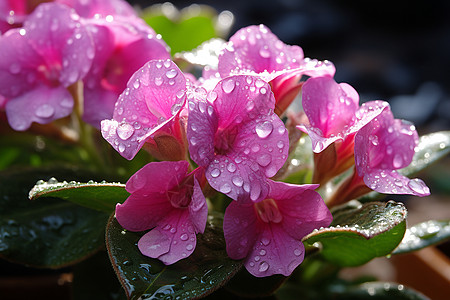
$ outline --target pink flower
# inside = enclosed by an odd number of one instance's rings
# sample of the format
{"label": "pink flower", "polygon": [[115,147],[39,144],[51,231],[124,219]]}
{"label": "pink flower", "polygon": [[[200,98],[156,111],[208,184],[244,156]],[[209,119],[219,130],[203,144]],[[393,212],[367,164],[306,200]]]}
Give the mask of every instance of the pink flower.
{"label": "pink flower", "polygon": [[180,123],[180,115],[186,100],[186,79],[176,65],[171,60],[152,60],[139,69],[129,80],[126,88],[117,101],[112,119],[101,121],[102,136],[126,159],[132,159],[143,145],[157,158],[163,160],[179,160],[185,158],[187,149],[184,130]]}
{"label": "pink flower", "polygon": [[333,76],[335,72],[334,66],[328,62],[320,62],[304,58],[303,50],[298,46],[294,46],[286,45],[281,41],[264,25],[250,26],[239,30],[231,37],[229,42],[219,56],[218,71],[222,78],[232,75],[241,74],[248,74],[261,77],[261,79],[271,83],[271,87],[276,100],[276,107],[275,112],[280,115],[289,105],[301,89],[300,79],[302,75],[319,76],[327,74]]}
{"label": "pink flower", "polygon": [[245,259],[245,267],[253,276],[262,277],[278,274],[289,276],[298,265],[304,260],[304,247],[301,241],[303,237],[317,228],[329,226],[332,220],[332,216],[318,193],[313,190],[319,185],[295,185],[269,180],[270,191],[266,198],[260,202],[242,205],[234,201],[227,207],[224,218],[224,233],[228,255],[233,259]]}
{"label": "pink flower", "polygon": [[358,130],[378,115],[388,104],[383,101],[372,101],[359,106],[359,95],[351,86],[345,83],[336,83],[332,77],[328,76],[318,77],[308,79],[303,86],[302,93],[302,102],[304,111],[310,124],[302,124],[297,126],[298,129],[308,134],[311,139],[314,153],[316,153],[315,158],[315,169],[314,182],[322,183],[334,176],[349,168],[353,163],[353,156],[354,136]]}
{"label": "pink flower", "polygon": [[145,166],[133,175],[126,184],[126,190],[132,194],[122,205],[118,204],[116,208],[116,217],[121,226],[130,231],[139,231],[152,229],[140,238],[138,246],[143,255],[161,260],[166,265],[172,264],[192,254],[196,246],[196,234],[204,232],[208,211],[205,198],[202,193],[198,178],[203,172],[199,169],[188,174],[188,161],[169,162],[153,162]]}
{"label": "pink flower", "polygon": [[355,162],[357,173],[367,186],[376,191],[381,193],[398,194],[410,194],[418,196],[426,196],[430,194],[430,190],[422,180],[418,179],[410,179],[398,173],[396,170],[406,167],[411,163],[418,141],[418,134],[413,125],[402,120],[394,118],[390,108],[386,107],[381,114],[359,130],[355,137]]}
{"label": "pink flower", "polygon": [[220,81],[215,88],[202,98],[198,97],[194,100],[189,101],[189,116],[187,130],[190,156],[198,165],[205,168],[207,180],[212,187],[235,200],[245,201],[249,199],[253,201],[258,201],[264,199],[268,192],[267,178],[274,176],[284,163],[288,154],[288,133],[283,123],[273,111],[274,107],[274,99],[268,84],[257,77],[247,76],[232,76]]}
{"label": "pink flower", "polygon": [[87,18],[91,18],[98,14],[106,17],[107,15],[112,16],[117,16],[136,17],[137,15],[132,6],[124,0],[88,0],[90,1],[82,0],[53,0],[56,2],[64,4],[75,9],[78,14],[82,17]]}
{"label": "pink flower", "polygon": [[91,38],[79,20],[79,16],[66,6],[53,3],[40,5],[29,17],[21,29],[12,29],[0,37],[0,94],[6,98],[6,111],[10,126],[16,130],[25,130],[29,128],[32,122],[43,123],[48,123],[54,120],[69,115],[72,111],[74,103],[73,98],[66,88],[84,77],[90,69],[92,58],[89,54],[94,52]]}
{"label": "pink flower", "polygon": [[157,59],[166,59],[170,58],[170,54],[165,43],[161,39],[151,28],[147,26],[137,25],[132,19],[120,17],[105,19],[97,18],[85,21],[89,24],[88,28],[92,35],[96,48],[91,69],[84,80],[85,84],[84,95],[85,104],[83,118],[87,122],[99,128],[101,120],[112,118],[115,103],[118,97],[124,90],[128,81],[133,74],[137,70],[150,60]]}

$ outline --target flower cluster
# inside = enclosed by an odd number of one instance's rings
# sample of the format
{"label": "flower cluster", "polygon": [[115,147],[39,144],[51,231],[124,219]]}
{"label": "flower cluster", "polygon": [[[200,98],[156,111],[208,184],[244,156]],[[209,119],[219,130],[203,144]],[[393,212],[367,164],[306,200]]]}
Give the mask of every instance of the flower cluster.
{"label": "flower cluster", "polygon": [[[302,262],[305,254],[302,239],[315,229],[329,226],[333,219],[328,207],[352,199],[372,190],[382,193],[398,193],[422,196],[429,194],[429,188],[419,179],[408,179],[396,171],[411,162],[419,137],[412,125],[394,118],[386,101],[372,101],[359,105],[359,95],[350,85],[334,81],[335,67],[331,62],[305,58],[301,47],[284,44],[264,25],[246,27],[235,33],[219,52],[217,66],[206,66],[198,79],[182,71],[170,58],[168,48],[159,36],[139,18],[126,3],[120,0],[106,1],[59,0],[29,9],[0,6],[0,13],[16,11],[0,25],[0,107],[5,110],[10,126],[19,131],[27,130],[34,122],[44,124],[69,116],[76,110],[86,122],[99,129],[105,140],[126,159],[132,160],[142,147],[158,161],[148,163],[127,181],[126,190],[131,194],[127,200],[116,207],[116,219],[126,229],[132,231],[147,231],[137,243],[142,254],[172,264],[192,254],[196,247],[197,235],[204,232],[208,214],[208,201],[214,199],[214,193],[221,193],[231,201],[225,211],[223,226],[227,252],[232,259],[244,259],[247,271],[258,277],[280,274],[287,276]],[[290,130],[306,133],[311,139],[315,165],[313,184],[297,185],[274,180],[290,154]],[[353,173],[326,203],[315,189],[353,166]],[[301,93],[304,116],[301,122],[287,129],[282,119],[288,107]]]}

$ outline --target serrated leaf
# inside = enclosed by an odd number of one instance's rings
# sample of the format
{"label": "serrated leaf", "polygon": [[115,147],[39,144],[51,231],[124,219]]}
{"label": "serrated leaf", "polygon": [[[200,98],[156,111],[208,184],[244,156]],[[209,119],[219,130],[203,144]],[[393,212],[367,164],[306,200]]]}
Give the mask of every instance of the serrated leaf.
{"label": "serrated leaf", "polygon": [[406,218],[407,212],[405,206],[401,203],[397,203],[392,200],[386,203],[378,202],[372,202],[359,206],[350,205],[334,212],[333,221],[330,227],[316,230],[302,240],[310,245],[318,241],[322,246],[321,254],[327,260],[339,266],[356,266],[361,265],[376,257],[384,256],[390,254],[402,240],[406,229]]}
{"label": "serrated leaf", "polygon": [[424,169],[431,164],[442,158],[450,152],[450,131],[442,131],[425,135],[420,137],[418,146],[417,147],[411,163],[408,167],[399,170],[400,173],[406,176],[411,176],[415,174]]}
{"label": "serrated leaf", "polygon": [[41,180],[36,184],[30,192],[29,195],[30,200],[36,200],[40,198],[47,198],[49,197],[62,199],[92,209],[109,213],[113,212],[117,203],[123,203],[130,194],[125,189],[125,185],[120,183],[108,183],[104,181],[99,183],[98,182],[90,181],[86,183],[82,183],[74,181],[66,182],[68,181],[58,182],[55,178],[51,178],[48,182]]}
{"label": "serrated leaf", "polygon": [[129,299],[159,299],[167,296],[173,299],[182,299],[199,298],[209,294],[223,285],[242,267],[242,261],[231,260],[226,253],[222,227],[222,217],[209,215],[205,233],[197,236],[197,247],[193,254],[187,258],[183,259],[172,265],[166,266],[158,260],[147,257],[141,254],[137,246],[138,241],[145,232],[130,232],[123,229],[114,217],[109,220],[106,234],[106,238],[109,256],[118,277]]}
{"label": "serrated leaf", "polygon": [[405,235],[402,241],[392,254],[401,254],[419,250],[423,248],[443,242],[450,239],[450,220],[441,221],[433,220],[428,221],[417,224],[406,230]]}
{"label": "serrated leaf", "polygon": [[0,256],[10,261],[38,267],[57,268],[73,264],[93,254],[104,245],[104,228],[109,215],[56,199],[44,199],[33,202],[28,200],[28,193],[38,178],[47,178],[53,175],[62,176],[69,179],[85,179],[88,175],[91,179],[94,174],[84,172],[78,169],[66,169],[60,168],[44,170],[28,169],[0,172]]}

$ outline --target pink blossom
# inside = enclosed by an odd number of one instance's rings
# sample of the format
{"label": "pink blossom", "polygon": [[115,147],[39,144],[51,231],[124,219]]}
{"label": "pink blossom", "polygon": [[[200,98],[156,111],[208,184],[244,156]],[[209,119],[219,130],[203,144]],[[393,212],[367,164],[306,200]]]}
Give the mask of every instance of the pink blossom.
{"label": "pink blossom", "polygon": [[95,45],[95,52],[91,69],[84,80],[85,84],[84,95],[85,105],[83,119],[89,123],[96,127],[100,127],[101,120],[106,119],[110,119],[113,115],[114,105],[118,97],[124,90],[128,81],[133,74],[137,70],[150,60],[155,59],[167,59],[171,57],[166,44],[161,39],[150,27],[146,26],[138,25],[128,18],[119,17],[115,17],[110,19],[97,18],[85,21],[89,24],[88,28],[93,37]]}
{"label": "pink blossom", "polygon": [[185,77],[176,65],[171,60],[152,60],[136,71],[127,83],[127,87],[119,97],[115,106],[112,120],[102,120],[101,125],[102,135],[122,156],[128,159],[132,159],[144,144],[149,151],[157,158],[163,160],[179,160],[184,158],[187,150],[184,139],[184,131],[180,123],[180,114],[185,103],[187,86]]}
{"label": "pink blossom", "polygon": [[388,105],[385,101],[374,101],[363,104],[359,107],[359,95],[351,86],[345,83],[338,84],[332,77],[328,76],[309,78],[303,86],[302,93],[303,108],[308,120],[309,124],[302,124],[297,126],[297,128],[308,134],[311,140],[315,159],[314,182],[321,184],[349,168],[353,163],[354,137],[357,131],[374,118]]}
{"label": "pink blossom", "polygon": [[227,207],[224,218],[224,233],[228,255],[233,259],[245,259],[245,267],[253,276],[262,277],[278,274],[289,276],[298,265],[304,260],[304,247],[301,241],[303,237],[317,228],[326,227],[332,222],[332,216],[319,194],[313,190],[319,185],[296,185],[273,181],[269,180],[270,191],[266,198],[260,202],[248,204],[241,204],[234,201]]}
{"label": "pink blossom", "polygon": [[397,170],[406,167],[411,163],[418,141],[418,134],[413,125],[400,119],[394,119],[393,115],[389,107],[386,107],[381,114],[359,130],[355,137],[355,163],[359,178],[363,180],[366,185],[377,192],[393,194],[410,194],[418,196],[426,196],[430,194],[430,190],[422,180],[418,179],[410,179],[398,173]]}
{"label": "pink blossom", "polygon": [[166,161],[149,163],[133,175],[126,184],[126,190],[131,194],[123,204],[118,204],[116,208],[116,217],[121,226],[130,231],[142,231],[150,229],[138,242],[138,246],[142,254],[160,260],[167,265],[172,264],[192,254],[196,245],[196,233],[203,233],[205,229],[208,211],[205,198],[202,193],[199,179],[202,175],[202,170],[199,168],[188,174],[189,163],[185,161],[170,162]]}
{"label": "pink blossom", "polygon": [[257,77],[247,76],[232,76],[220,81],[215,88],[202,98],[198,97],[189,101],[189,116],[187,130],[190,156],[199,166],[203,166],[206,170],[206,177],[210,185],[215,189],[235,200],[245,201],[249,199],[253,201],[258,201],[264,199],[268,192],[267,178],[274,176],[284,163],[287,157],[289,145],[287,131],[283,123],[273,111],[274,107],[274,99],[268,84]]}
{"label": "pink blossom", "polygon": [[218,71],[222,78],[235,74],[248,74],[258,76],[262,79],[271,83],[271,87],[276,99],[276,112],[280,115],[292,101],[301,89],[300,79],[302,75],[316,76],[327,75],[334,75],[335,69],[333,65],[329,62],[318,62],[317,60],[305,59],[302,49],[298,46],[294,46],[286,45],[281,41],[264,25],[250,26],[239,30],[231,37],[229,42],[219,56]]}
{"label": "pink blossom", "polygon": [[73,98],[66,88],[84,77],[90,69],[92,58],[89,54],[94,51],[92,41],[84,26],[79,22],[79,16],[66,6],[53,3],[43,3],[29,17],[22,28],[10,30],[0,37],[0,94],[6,98],[6,111],[10,126],[16,130],[25,130],[29,128],[32,122],[43,123],[48,123],[54,120],[69,115],[72,111],[74,103]]}
{"label": "pink blossom", "polygon": [[105,16],[118,16],[133,17],[137,17],[137,15],[133,8],[129,3],[124,0],[88,0],[90,1],[82,0],[53,0],[56,2],[64,4],[70,7],[74,8],[79,15],[84,18],[91,18],[98,14]]}

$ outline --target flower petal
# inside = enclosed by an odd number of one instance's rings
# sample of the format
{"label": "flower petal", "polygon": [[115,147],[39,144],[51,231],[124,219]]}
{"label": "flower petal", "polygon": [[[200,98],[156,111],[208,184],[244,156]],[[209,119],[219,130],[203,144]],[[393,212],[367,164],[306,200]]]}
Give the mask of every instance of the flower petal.
{"label": "flower petal", "polygon": [[393,194],[409,194],[419,196],[426,196],[430,195],[430,190],[422,180],[418,179],[410,179],[400,174],[394,170],[388,170],[373,169],[368,173],[364,174],[364,182],[367,186],[376,191],[380,193]]}
{"label": "flower petal", "polygon": [[158,257],[164,264],[169,265],[178,261],[191,255],[195,249],[196,245],[196,232],[189,215],[189,211],[177,209],[170,212],[170,214],[166,215],[159,225],[165,232],[165,234],[169,236],[170,242],[170,250],[166,253]]}
{"label": "flower petal", "polygon": [[292,68],[299,67],[300,63],[303,58],[303,50],[297,46],[290,46],[285,44],[276,37],[266,26],[262,25],[257,26],[253,25],[239,30],[231,37],[228,45],[219,56],[219,61],[218,68],[220,75],[224,78],[230,75],[238,73],[242,70],[247,71],[254,71],[258,73],[266,71],[269,72]]}
{"label": "flower petal", "polygon": [[225,212],[223,224],[224,235],[226,242],[226,246],[227,254],[233,259],[241,259],[246,257],[251,250],[257,238],[257,221],[254,209],[252,204],[246,204],[242,205],[237,202],[233,201],[228,206]]}
{"label": "flower petal", "polygon": [[245,262],[245,267],[250,273],[256,277],[264,277],[276,274],[281,274],[288,277],[304,259],[304,247],[301,241],[291,236],[278,224],[268,223],[270,224],[265,224]]}
{"label": "flower petal", "polygon": [[160,228],[156,227],[141,237],[138,243],[138,247],[142,254],[152,258],[157,258],[164,254],[168,253],[170,250],[171,241],[170,239],[170,235]]}
{"label": "flower petal", "polygon": [[31,125],[32,122],[44,124],[50,123],[52,121],[70,115],[73,108],[73,99],[69,92],[65,88],[61,87],[52,88],[45,85],[43,85],[6,102],[6,112],[10,126],[15,130],[22,131],[28,129]]}
{"label": "flower petal", "polygon": [[199,184],[198,180],[194,178],[194,182],[193,193],[189,207],[189,212],[192,224],[193,224],[197,233],[204,233],[206,225],[208,213],[208,208],[206,204],[206,199]]}
{"label": "flower petal", "polygon": [[149,62],[137,71],[130,79],[125,90],[120,96],[116,104],[112,120],[104,120],[101,125],[103,137],[123,156],[128,159],[132,159],[143,145],[147,139],[152,137],[157,131],[166,129],[169,135],[174,134],[169,132],[171,122],[180,111],[183,106],[185,101],[186,81],[182,73],[174,63],[169,60],[154,60]]}

